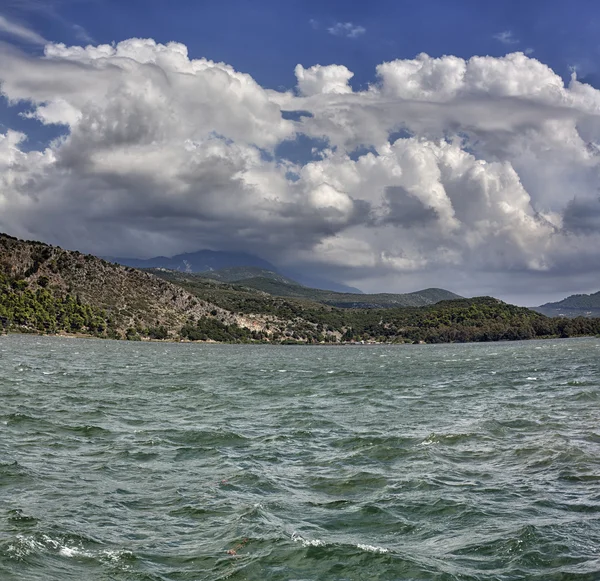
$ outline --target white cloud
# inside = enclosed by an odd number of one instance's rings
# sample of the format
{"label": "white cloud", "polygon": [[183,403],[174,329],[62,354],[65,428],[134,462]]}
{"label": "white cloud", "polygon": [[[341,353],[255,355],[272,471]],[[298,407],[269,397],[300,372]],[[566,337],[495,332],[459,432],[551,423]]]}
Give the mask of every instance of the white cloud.
{"label": "white cloud", "polygon": [[329,33],[335,36],[345,37],[353,39],[357,38],[362,35],[365,34],[366,30],[363,26],[353,24],[352,22],[337,22],[332,26],[327,29]]}
{"label": "white cloud", "polygon": [[339,94],[350,93],[353,91],[347,82],[355,75],[343,65],[331,65],[327,66],[315,65],[306,70],[300,63],[294,68],[298,83],[298,88],[301,94],[307,96],[319,94]]}
{"label": "white cloud", "polygon": [[10,20],[4,16],[0,14],[0,33],[4,33],[27,43],[41,45],[48,43],[41,35],[26,26]]}
{"label": "white cloud", "polygon": [[512,31],[507,30],[501,32],[494,35],[494,39],[495,39],[502,43],[506,45],[514,45],[519,43],[519,40],[515,38]]}
{"label": "white cloud", "polygon": [[[245,249],[272,260],[307,264],[374,291],[374,284],[394,283],[399,291],[433,283],[464,292],[470,280],[473,294],[506,277],[557,281],[567,272],[571,281],[588,280],[591,272],[599,273],[600,213],[597,185],[600,174],[600,91],[573,78],[568,86],[546,65],[519,52],[502,57],[432,58],[427,55],[379,64],[376,82],[364,91],[353,91],[348,83],[354,74],[343,65],[296,66],[297,93],[268,90],[227,64],[189,58],[185,45],[132,38],[116,45],[77,47],[49,44],[42,59],[6,49],[0,56],[0,78],[3,94],[10,100],[30,103],[28,116],[46,124],[63,124],[67,134],[42,152],[24,150],[22,134],[10,130],[0,137],[0,231],[104,254],[166,254],[203,247]],[[277,146],[300,132],[328,143],[317,160],[300,165],[276,156]],[[295,121],[283,119],[281,110],[307,112]]]}

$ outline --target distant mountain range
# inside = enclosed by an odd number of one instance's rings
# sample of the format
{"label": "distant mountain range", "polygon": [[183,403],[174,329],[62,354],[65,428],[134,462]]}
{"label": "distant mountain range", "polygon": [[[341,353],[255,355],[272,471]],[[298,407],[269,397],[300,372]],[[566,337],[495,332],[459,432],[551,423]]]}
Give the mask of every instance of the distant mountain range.
{"label": "distant mountain range", "polygon": [[600,317],[600,291],[592,294],[578,294],[572,295],[560,301],[552,303],[547,303],[538,307],[533,307],[532,310],[551,317],[564,317],[573,318],[581,316],[590,318],[593,317]]}
{"label": "distant mountain range", "polygon": [[226,283],[233,283],[248,288],[259,290],[274,296],[305,299],[340,308],[378,308],[415,307],[431,305],[444,300],[454,300],[464,298],[454,293],[443,289],[427,289],[410,293],[396,294],[390,293],[368,294],[345,293],[304,286],[297,281],[270,270],[252,266],[234,267],[199,273],[185,273],[177,276],[173,279],[160,272],[155,273],[172,281],[184,279],[193,280],[194,278],[209,279]]}
{"label": "distant mountain range", "polygon": [[362,294],[361,290],[318,276],[291,269],[280,269],[262,258],[248,253],[206,250],[201,250],[196,252],[180,254],[170,257],[159,256],[147,259],[116,257],[103,257],[108,261],[136,268],[161,268],[190,273],[202,273],[231,268],[252,267],[278,274],[283,277],[290,277],[295,282],[305,286],[345,293]]}

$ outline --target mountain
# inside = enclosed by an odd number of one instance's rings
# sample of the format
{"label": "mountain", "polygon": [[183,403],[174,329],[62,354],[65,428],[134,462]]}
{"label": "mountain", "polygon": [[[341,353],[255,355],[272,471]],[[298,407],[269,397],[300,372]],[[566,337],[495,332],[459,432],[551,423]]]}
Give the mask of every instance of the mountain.
{"label": "mountain", "polygon": [[[430,305],[445,300],[462,299],[459,295],[443,289],[427,289],[411,293],[397,294],[384,293],[372,294],[341,293],[333,291],[307,287],[294,280],[272,271],[255,267],[234,267],[201,273],[186,273],[177,277],[179,281],[187,279],[192,280],[196,278],[211,279],[223,282],[235,283],[246,288],[252,288],[276,296],[305,299],[340,308],[386,308]],[[169,279],[168,273],[157,271],[157,275]]]}
{"label": "mountain", "polygon": [[302,285],[311,286],[316,288],[341,292],[362,294],[359,289],[316,276],[293,270],[279,269],[267,261],[257,256],[245,253],[207,250],[201,250],[196,252],[180,254],[170,257],[161,256],[148,259],[127,258],[119,257],[103,257],[108,261],[137,268],[161,268],[191,273],[207,272],[235,267],[253,267],[275,273],[293,279]]}
{"label": "mountain", "polygon": [[[582,318],[550,318],[525,308],[508,305],[492,297],[446,300],[425,306],[359,309],[342,309],[303,298],[274,296],[246,285],[255,279],[298,289],[306,288],[273,278],[256,277],[234,284],[177,271],[155,270],[160,275],[108,262],[100,258],[33,241],[23,241],[0,233],[0,331],[39,333],[74,333],[105,338],[195,340],[226,342],[310,343],[381,342],[393,343],[486,341],[575,336],[600,334],[600,319]],[[421,291],[421,299],[435,300],[447,292],[436,289]]]}
{"label": "mountain", "polygon": [[147,259],[126,258],[118,257],[105,257],[108,261],[137,268],[163,268],[185,272],[203,272],[232,267],[250,266],[276,272],[276,267],[267,261],[250,254],[239,252],[232,252],[205,250],[201,250],[196,252],[179,254],[171,257],[160,256]]}
{"label": "mountain", "polygon": [[305,299],[334,307],[350,309],[387,309],[395,307],[421,307],[447,300],[459,299],[464,298],[444,289],[427,289],[411,293],[397,294],[384,293],[376,294],[366,294],[342,293],[303,286],[295,281],[268,271],[264,271],[259,269],[240,272],[233,275],[231,269],[225,269],[225,273],[218,271],[196,275],[205,278],[210,278],[227,282],[234,282],[242,286],[262,291],[274,296]]}
{"label": "mountain", "polygon": [[538,307],[532,307],[533,310],[551,317],[562,317],[573,318],[581,316],[586,317],[600,317],[600,291],[592,294],[578,294],[572,295],[560,301],[552,303],[547,303]]}

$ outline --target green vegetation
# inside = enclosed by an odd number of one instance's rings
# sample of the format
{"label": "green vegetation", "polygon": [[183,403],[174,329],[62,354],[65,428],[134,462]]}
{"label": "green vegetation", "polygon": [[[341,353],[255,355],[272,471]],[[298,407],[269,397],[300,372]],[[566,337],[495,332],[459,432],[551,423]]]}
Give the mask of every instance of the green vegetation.
{"label": "green vegetation", "polygon": [[306,287],[290,279],[278,274],[267,270],[254,267],[238,267],[200,273],[183,273],[156,269],[155,274],[170,279],[169,276],[174,276],[181,282],[185,281],[189,284],[209,279],[221,282],[230,283],[251,290],[258,290],[274,296],[303,299],[341,308],[379,308],[414,307],[430,305],[445,300],[461,299],[462,297],[444,289],[427,289],[411,293],[397,294],[390,293],[368,294],[343,293]]}
{"label": "green vegetation", "polygon": [[198,319],[196,323],[190,321],[183,326],[180,333],[182,338],[192,341],[208,341],[208,340],[220,342],[243,342],[262,341],[264,337],[262,333],[257,332],[241,327],[236,324],[227,325],[214,318],[205,316]]}
{"label": "green vegetation", "polygon": [[[581,317],[570,319],[564,317],[550,318],[528,309],[510,305],[489,297],[438,301],[447,291],[432,289],[415,293],[435,303],[424,306],[385,308],[342,308],[307,298],[275,296],[249,286],[247,278],[239,285],[173,271],[156,270],[152,273],[109,263],[93,256],[65,250],[36,242],[25,242],[0,234],[0,328],[5,331],[48,333],[66,332],[132,340],[177,340],[231,342],[264,342],[290,344],[354,342],[358,341],[391,343],[488,341],[600,335],[600,319]],[[291,285],[319,296],[346,295]],[[261,281],[284,286],[288,283],[262,277]],[[347,295],[352,297],[405,296],[409,295]]]}
{"label": "green vegetation", "polygon": [[553,303],[548,303],[532,309],[549,317],[554,317],[559,316],[573,318],[582,316],[587,317],[600,317],[600,292],[590,294],[580,294],[572,295],[560,301]]}
{"label": "green vegetation", "polygon": [[509,305],[490,297],[445,301],[429,307],[356,312],[354,320],[349,322],[346,338],[356,340],[377,337],[381,340],[396,342],[402,341],[434,343],[453,342],[473,342],[595,335],[600,333],[600,319],[551,319],[525,308]]}
{"label": "green vegetation", "polygon": [[80,299],[69,294],[62,297],[55,297],[47,288],[48,282],[46,278],[39,277],[37,288],[29,288],[29,284],[26,280],[10,277],[0,272],[0,322],[4,330],[17,330],[35,332],[57,333],[62,331],[72,333],[84,333],[96,336],[115,336],[116,333],[111,321],[103,310],[82,303]]}
{"label": "green vegetation", "polygon": [[[38,242],[22,241],[12,237],[0,234],[0,270],[2,281],[3,328],[22,331],[75,332],[101,336],[135,339],[172,339],[190,315],[201,316],[214,307],[200,302],[179,287],[168,283],[145,272],[111,263],[91,255],[65,250]],[[101,325],[99,319],[105,319]]]}
{"label": "green vegetation", "polygon": [[233,283],[256,278],[262,278],[288,285],[297,286],[303,286],[296,281],[273,271],[258,267],[250,266],[242,266],[238,267],[229,267],[216,270],[194,273],[193,276],[215,280],[223,282],[228,282]]}
{"label": "green vegetation", "polygon": [[[244,280],[243,285],[225,284],[188,274],[170,271],[156,273],[173,283],[180,285],[200,299],[208,301],[230,311],[249,314],[264,314],[290,323],[273,339],[279,342],[309,342],[370,341],[399,343],[424,341],[428,343],[507,340],[595,335],[600,333],[600,320],[548,318],[528,309],[506,304],[496,299],[488,297],[442,301],[430,306],[386,309],[343,309],[332,307],[313,301],[278,297],[247,287]],[[218,340],[218,334],[205,333],[209,339]]]}

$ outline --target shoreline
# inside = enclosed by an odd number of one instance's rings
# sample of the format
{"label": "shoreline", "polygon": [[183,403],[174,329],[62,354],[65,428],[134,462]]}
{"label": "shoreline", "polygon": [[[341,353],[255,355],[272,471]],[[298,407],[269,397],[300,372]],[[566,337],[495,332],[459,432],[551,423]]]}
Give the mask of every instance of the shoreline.
{"label": "shoreline", "polygon": [[163,339],[141,338],[137,340],[130,340],[123,338],[104,337],[82,333],[69,333],[65,332],[53,333],[33,332],[13,330],[3,330],[0,335],[21,335],[43,337],[51,337],[71,339],[96,339],[104,341],[121,341],[129,343],[165,343],[174,344],[178,343],[189,344],[218,345],[234,345],[295,346],[324,347],[324,346],[345,347],[350,346],[354,347],[359,346],[365,347],[388,346],[433,345],[453,345],[505,343],[511,343],[519,341],[537,341],[585,338],[600,338],[598,335],[577,335],[569,337],[550,336],[527,339],[504,339],[492,341],[437,342],[428,343],[424,341],[414,342],[333,342],[328,343],[286,342],[257,341],[253,342],[224,342],[212,340],[198,340],[194,341],[187,339]]}

